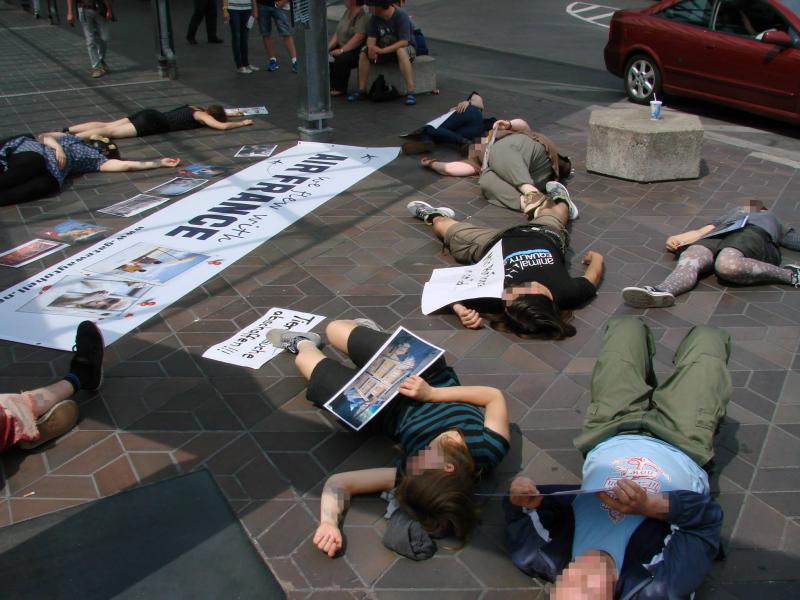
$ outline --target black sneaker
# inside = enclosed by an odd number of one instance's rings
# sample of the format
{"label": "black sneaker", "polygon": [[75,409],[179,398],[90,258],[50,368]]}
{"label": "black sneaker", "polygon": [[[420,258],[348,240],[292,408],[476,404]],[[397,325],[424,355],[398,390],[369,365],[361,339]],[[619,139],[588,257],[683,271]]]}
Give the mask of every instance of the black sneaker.
{"label": "black sneaker", "polygon": [[78,327],[75,340],[74,353],[70,366],[70,373],[76,376],[80,383],[80,388],[90,391],[94,391],[100,388],[103,378],[103,369],[102,365],[104,352],[104,341],[100,330],[92,321],[83,321]]}
{"label": "black sneaker", "polygon": [[274,347],[282,349],[294,354],[298,353],[297,345],[300,341],[307,340],[313,342],[316,346],[320,346],[321,342],[321,338],[318,334],[311,332],[302,332],[283,329],[272,329],[267,332],[267,339]]}
{"label": "black sneaker", "polygon": [[431,224],[434,216],[443,216],[451,219],[455,217],[455,212],[451,209],[447,207],[434,207],[427,202],[416,200],[408,203],[407,208],[411,215],[423,221],[427,224]]}
{"label": "black sneaker", "polygon": [[792,264],[786,264],[782,268],[792,271],[792,276],[791,285],[795,288],[800,289],[800,265]]}
{"label": "black sneaker", "polygon": [[651,286],[643,286],[639,287],[627,287],[622,290],[623,301],[628,305],[637,308],[659,308],[672,306],[675,302],[675,298],[671,293],[658,290]]}

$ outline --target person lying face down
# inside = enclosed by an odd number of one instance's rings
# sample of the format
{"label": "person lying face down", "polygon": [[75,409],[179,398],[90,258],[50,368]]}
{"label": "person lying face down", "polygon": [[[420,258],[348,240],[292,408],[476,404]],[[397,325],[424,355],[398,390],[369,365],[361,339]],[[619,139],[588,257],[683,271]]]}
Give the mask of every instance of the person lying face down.
{"label": "person lying face down", "polygon": [[451,307],[466,328],[482,328],[485,318],[494,329],[513,332],[521,336],[560,340],[575,335],[576,329],[568,322],[571,314],[567,311],[591,300],[599,286],[603,270],[603,256],[591,250],[583,255],[584,276],[574,278],[570,276],[565,263],[565,254],[569,240],[566,227],[569,217],[570,200],[556,187],[532,212],[529,224],[505,229],[483,227],[454,220],[455,212],[447,207],[434,207],[422,201],[413,201],[408,204],[409,213],[431,225],[435,234],[459,263],[475,264],[501,239],[503,247],[505,287],[501,300],[489,298],[456,302]]}
{"label": "person lying face down", "polygon": [[225,131],[250,125],[254,122],[250,118],[239,121],[230,121],[223,107],[218,104],[212,104],[205,107],[199,107],[184,105],[164,112],[150,108],[143,109],[126,117],[110,121],[92,121],[71,125],[64,130],[84,140],[97,136],[115,139],[139,137],[200,128],[205,126],[216,130]]}
{"label": "person lying face down", "polygon": [[[399,395],[367,424],[368,431],[384,433],[403,449],[395,467],[368,469],[334,474],[327,480],[322,494],[320,524],[313,538],[314,545],[333,558],[342,548],[340,522],[353,495],[395,490],[397,503],[432,536],[451,535],[464,542],[477,524],[478,515],[474,495],[477,477],[498,465],[508,451],[510,432],[505,398],[498,389],[484,386],[461,386],[453,369],[440,358],[419,376],[408,377],[400,383]],[[295,365],[309,382],[306,397],[319,408],[338,393],[390,338],[389,334],[379,331],[373,322],[363,319],[332,321],[326,328],[327,339],[334,348],[349,355],[357,368],[351,368],[325,356],[318,348],[320,337],[316,334],[273,329],[267,334],[271,344],[296,354]],[[345,407],[340,415],[349,421],[358,409]]]}
{"label": "person lying face down", "polygon": [[[672,306],[675,302],[675,297],[694,288],[699,278],[713,271],[721,281],[740,285],[781,284],[800,289],[800,265],[791,263],[780,266],[782,259],[780,247],[800,251],[800,234],[794,228],[783,225],[775,214],[757,200],[750,200],[729,211],[720,218],[702,227],[671,236],[666,240],[666,249],[679,255],[678,261],[672,273],[660,283],[654,286],[634,286],[623,288],[622,295],[625,303],[636,308],[655,308]],[[748,218],[744,225],[720,235],[706,236],[735,222],[741,223],[744,216]]]}
{"label": "person lying face down", "polygon": [[574,439],[575,446],[585,456],[581,484],[575,495],[541,495],[564,490],[564,486],[539,487],[525,475],[512,480],[504,505],[507,540],[513,563],[527,574],[553,582],[550,598],[565,600],[690,598],[702,583],[719,552],[723,512],[711,495],[707,471],[714,455],[713,436],[731,398],[732,385],[727,366],[731,349],[730,335],[715,327],[697,326],[687,334],[674,355],[675,372],[659,387],[653,370],[654,340],[647,326],[637,317],[615,317],[608,322],[591,381],[592,397],[581,434]]}

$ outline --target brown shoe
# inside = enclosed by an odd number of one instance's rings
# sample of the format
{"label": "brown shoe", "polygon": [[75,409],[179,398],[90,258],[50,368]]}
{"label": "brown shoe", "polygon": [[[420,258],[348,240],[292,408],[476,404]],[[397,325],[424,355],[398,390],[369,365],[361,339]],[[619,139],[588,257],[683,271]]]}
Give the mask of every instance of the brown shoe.
{"label": "brown shoe", "polygon": [[36,422],[40,435],[38,440],[26,442],[19,442],[17,445],[24,450],[32,450],[68,432],[77,424],[79,413],[77,404],[71,398],[58,403],[46,413],[39,418]]}
{"label": "brown shoe", "polygon": [[530,220],[535,217],[536,210],[545,203],[548,198],[549,197],[537,191],[530,191],[521,196],[520,204],[523,213],[527,215]]}
{"label": "brown shoe", "polygon": [[98,68],[93,68],[90,73],[91,78],[97,78],[101,77],[105,75],[105,70],[101,67],[96,67]]}
{"label": "brown shoe", "polygon": [[412,142],[407,142],[402,145],[402,152],[407,155],[419,154],[433,151],[435,147],[435,143],[432,141],[410,141]]}

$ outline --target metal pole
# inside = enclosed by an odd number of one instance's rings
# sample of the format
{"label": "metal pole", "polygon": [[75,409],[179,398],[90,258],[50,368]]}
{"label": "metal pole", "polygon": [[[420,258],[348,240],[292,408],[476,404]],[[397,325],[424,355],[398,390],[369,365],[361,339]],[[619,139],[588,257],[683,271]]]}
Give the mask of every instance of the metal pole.
{"label": "metal pole", "polygon": [[316,141],[329,141],[332,137],[333,129],[328,125],[328,121],[333,118],[329,88],[329,70],[327,46],[327,38],[326,3],[321,0],[292,0],[292,17],[295,28],[299,64],[301,73],[298,79],[298,117],[302,120],[298,129],[301,140]]}
{"label": "metal pole", "polygon": [[155,22],[156,43],[158,70],[160,77],[168,77],[171,79],[177,79],[177,61],[174,49],[174,42],[172,32],[171,18],[169,0],[152,0],[152,10]]}

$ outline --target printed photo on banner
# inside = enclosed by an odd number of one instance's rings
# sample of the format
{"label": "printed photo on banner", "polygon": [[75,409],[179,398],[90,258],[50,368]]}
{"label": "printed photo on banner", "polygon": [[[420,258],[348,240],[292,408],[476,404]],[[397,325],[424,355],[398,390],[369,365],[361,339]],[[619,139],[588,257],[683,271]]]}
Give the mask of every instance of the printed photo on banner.
{"label": "printed photo on banner", "polygon": [[258,106],[254,107],[248,107],[228,108],[224,109],[227,116],[245,116],[264,115],[268,115],[269,112],[266,106]]}
{"label": "printed photo on banner", "polygon": [[216,165],[200,163],[194,163],[196,164],[191,164],[178,171],[179,174],[186,175],[191,175],[208,179],[219,176],[225,176],[230,172],[229,168]]}
{"label": "printed photo on banner", "polygon": [[20,267],[46,256],[68,246],[66,244],[52,240],[37,239],[33,239],[4,253],[0,254],[0,266],[15,267]]}
{"label": "printed photo on banner", "polygon": [[165,247],[139,243],[96,263],[84,267],[88,272],[101,276],[141,282],[157,285],[162,285],[174,278],[185,273],[197,265],[209,259],[208,255],[186,252]]}
{"label": "printed photo on banner", "polygon": [[325,408],[331,412],[353,429],[357,431],[361,429],[383,409],[397,395],[400,384],[407,378],[421,373],[443,354],[443,350],[425,341],[403,327],[399,327],[363,368],[330,400],[325,404]]}
{"label": "printed photo on banner", "polygon": [[199,179],[181,177],[180,176],[146,191],[166,196],[175,196],[184,194],[206,183],[206,179]]}
{"label": "printed photo on banner", "polygon": [[245,145],[236,152],[235,157],[270,157],[277,147],[277,145],[261,144],[263,145]]}
{"label": "printed photo on banner", "polygon": [[52,227],[35,233],[38,238],[45,238],[68,244],[79,243],[94,240],[106,234],[111,229],[108,227],[85,223],[74,220],[67,220]]}
{"label": "printed photo on banner", "polygon": [[504,287],[504,265],[502,249],[502,242],[498,241],[484,256],[478,263],[469,266],[435,269],[423,289],[421,308],[423,314],[428,315],[438,310],[457,302],[478,298],[501,298]]}
{"label": "printed photo on banner", "polygon": [[144,194],[139,194],[131,198],[99,210],[98,212],[123,217],[130,217],[138,214],[169,201],[169,199],[163,197]]}
{"label": "printed photo on banner", "polygon": [[123,281],[89,277],[66,277],[52,287],[43,288],[37,296],[19,309],[19,312],[67,315],[75,317],[94,319],[101,317],[114,317],[131,310],[134,305],[141,302],[152,290],[152,286],[141,282]]}
{"label": "printed photo on banner", "polygon": [[270,329],[286,329],[305,332],[309,331],[323,321],[326,317],[284,308],[271,308],[267,313],[228,339],[213,346],[203,353],[203,357],[248,368],[257,369],[285,350],[271,345],[265,336]]}

